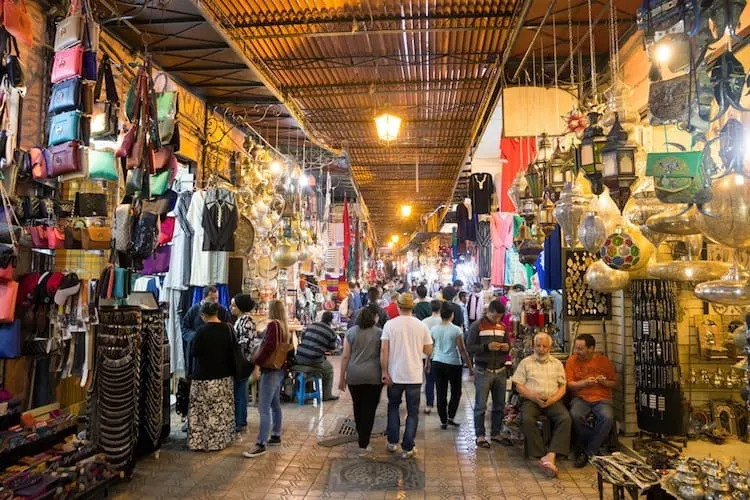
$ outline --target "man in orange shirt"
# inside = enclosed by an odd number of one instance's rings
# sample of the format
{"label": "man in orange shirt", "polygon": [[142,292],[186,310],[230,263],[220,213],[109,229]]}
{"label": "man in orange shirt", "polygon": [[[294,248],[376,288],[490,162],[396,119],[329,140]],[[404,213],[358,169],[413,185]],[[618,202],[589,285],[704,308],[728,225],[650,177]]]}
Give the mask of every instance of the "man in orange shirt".
{"label": "man in orange shirt", "polygon": [[[575,433],[584,444],[583,452],[576,457],[574,466],[579,468],[587,465],[589,457],[596,455],[610,433],[614,420],[611,390],[616,386],[617,380],[612,364],[606,356],[595,352],[595,338],[589,334],[581,334],[576,337],[573,356],[566,361],[566,372],[567,386],[574,397],[571,402],[570,413]],[[595,425],[592,431],[587,424],[587,420],[592,413],[595,419]]]}

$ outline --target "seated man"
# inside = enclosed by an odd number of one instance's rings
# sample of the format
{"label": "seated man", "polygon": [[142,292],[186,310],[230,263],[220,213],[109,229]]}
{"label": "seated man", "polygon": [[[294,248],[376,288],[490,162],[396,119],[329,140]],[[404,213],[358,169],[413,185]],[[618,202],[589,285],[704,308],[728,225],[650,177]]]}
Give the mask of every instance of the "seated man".
{"label": "seated man", "polygon": [[[614,422],[611,390],[616,386],[616,376],[610,360],[604,355],[595,352],[595,338],[589,334],[581,334],[576,337],[574,347],[574,355],[569,358],[566,364],[567,386],[574,397],[571,402],[570,413],[576,434],[583,442],[584,448],[576,457],[574,466],[579,468],[587,465],[589,457],[596,455],[602,445],[607,439]],[[587,420],[592,413],[595,419],[593,432],[587,424]]]}
{"label": "seated man", "polygon": [[[561,362],[550,355],[551,337],[545,333],[539,333],[534,336],[534,354],[526,357],[519,364],[512,378],[518,392],[524,399],[521,410],[522,416],[522,427],[527,444],[529,456],[540,459],[539,465],[544,473],[550,477],[556,477],[558,472],[555,462],[557,454],[568,455],[570,443],[571,420],[568,411],[560,401],[566,392],[565,370]],[[545,415],[552,423],[552,437],[549,448],[545,448],[544,442],[536,422],[539,415]]]}
{"label": "seated man", "polygon": [[309,371],[306,366],[321,371],[322,377],[323,392],[322,396],[324,401],[335,400],[339,397],[332,394],[332,389],[334,374],[334,369],[332,365],[326,358],[326,353],[335,350],[336,344],[336,334],[330,326],[333,320],[333,313],[329,311],[324,311],[321,317],[321,321],[312,323],[306,328],[301,341],[296,351],[296,358],[297,364],[294,369],[302,372]]}

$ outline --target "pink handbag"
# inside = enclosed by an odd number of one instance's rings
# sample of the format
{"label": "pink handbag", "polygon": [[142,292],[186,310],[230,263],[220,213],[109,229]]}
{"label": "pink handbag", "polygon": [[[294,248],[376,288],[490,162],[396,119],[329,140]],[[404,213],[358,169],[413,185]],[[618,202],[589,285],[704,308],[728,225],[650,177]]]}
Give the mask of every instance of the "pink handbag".
{"label": "pink handbag", "polygon": [[65,234],[64,230],[56,227],[48,227],[47,229],[48,249],[64,249],[65,245]]}
{"label": "pink handbag", "polygon": [[175,225],[175,217],[166,217],[161,223],[160,227],[159,242],[159,247],[167,244],[172,241]]}
{"label": "pink handbag", "polygon": [[83,56],[83,47],[78,45],[67,49],[63,50],[55,54],[51,76],[51,83],[55,83],[75,77],[80,77],[82,72]]}
{"label": "pink handbag", "polygon": [[47,227],[42,225],[38,225],[29,227],[29,231],[31,235],[33,248],[45,249],[49,248],[49,244],[47,234]]}

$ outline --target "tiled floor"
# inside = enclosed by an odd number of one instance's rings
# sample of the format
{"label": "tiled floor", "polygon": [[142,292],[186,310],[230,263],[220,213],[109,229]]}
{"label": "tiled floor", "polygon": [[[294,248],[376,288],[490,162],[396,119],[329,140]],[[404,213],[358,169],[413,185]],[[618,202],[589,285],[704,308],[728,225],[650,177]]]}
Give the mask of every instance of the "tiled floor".
{"label": "tiled floor", "polygon": [[[556,480],[548,479],[538,472],[534,463],[523,459],[523,449],[495,446],[489,450],[475,448],[472,422],[473,382],[466,378],[457,422],[464,422],[458,430],[440,430],[437,414],[421,415],[417,439],[418,455],[414,460],[425,475],[425,488],[421,490],[366,492],[343,492],[329,490],[328,476],[333,459],[357,460],[357,442],[328,449],[317,445],[321,438],[335,434],[342,417],[351,416],[351,401],[347,392],[340,400],[315,407],[309,404],[302,408],[294,404],[283,404],[283,446],[270,449],[265,456],[253,460],[243,458],[240,453],[253,444],[257,430],[258,415],[255,408],[249,408],[250,432],[242,441],[218,453],[196,453],[185,449],[185,436],[173,425],[174,440],[164,446],[158,459],[153,456],[139,460],[132,480],[116,487],[112,493],[116,499],[177,498],[272,499],[333,498],[398,499],[424,498],[447,499],[597,499],[596,476],[592,467],[574,469],[570,460],[559,461],[560,474]],[[401,460],[385,451],[385,437],[374,439],[375,461]],[[379,412],[385,414],[385,390]]]}

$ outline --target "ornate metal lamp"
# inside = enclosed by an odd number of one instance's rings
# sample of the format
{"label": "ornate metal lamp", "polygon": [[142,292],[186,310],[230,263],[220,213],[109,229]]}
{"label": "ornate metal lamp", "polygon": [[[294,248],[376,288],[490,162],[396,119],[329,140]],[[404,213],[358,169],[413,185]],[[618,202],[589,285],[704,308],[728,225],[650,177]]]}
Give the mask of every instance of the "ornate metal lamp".
{"label": "ornate metal lamp", "polygon": [[555,207],[549,197],[549,193],[545,193],[544,199],[538,208],[537,221],[537,227],[541,233],[540,238],[542,241],[552,233],[556,226],[556,220],[554,214]]}
{"label": "ornate metal lamp", "polygon": [[635,167],[635,156],[636,146],[627,143],[628,139],[628,134],[622,127],[617,113],[615,113],[615,120],[607,138],[606,144],[601,150],[601,157],[603,169],[602,183],[610,189],[610,193],[621,212],[631,195],[631,187],[637,178]]}
{"label": "ornate metal lamp", "polygon": [[557,201],[566,181],[566,172],[570,171],[575,169],[575,162],[572,148],[565,152],[561,150],[559,140],[549,162],[548,169],[548,175],[547,192],[550,193],[550,199]]}
{"label": "ornate metal lamp", "polygon": [[602,175],[603,169],[601,152],[607,140],[602,128],[598,123],[601,114],[597,112],[588,112],[589,125],[584,131],[579,151],[579,168],[583,170],[586,178],[591,182],[592,188],[592,192],[596,195],[603,193]]}
{"label": "ornate metal lamp", "polygon": [[529,164],[525,174],[525,178],[527,182],[528,192],[531,199],[533,199],[534,204],[540,204],[543,198],[545,184],[544,180],[545,174],[545,168],[543,164],[539,163],[535,160],[534,162]]}

